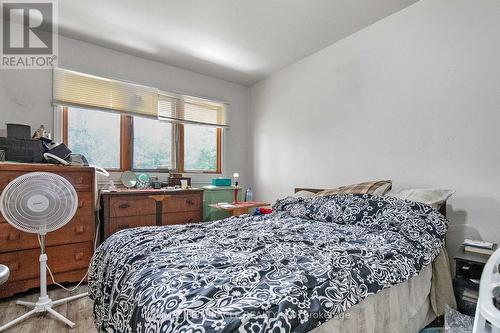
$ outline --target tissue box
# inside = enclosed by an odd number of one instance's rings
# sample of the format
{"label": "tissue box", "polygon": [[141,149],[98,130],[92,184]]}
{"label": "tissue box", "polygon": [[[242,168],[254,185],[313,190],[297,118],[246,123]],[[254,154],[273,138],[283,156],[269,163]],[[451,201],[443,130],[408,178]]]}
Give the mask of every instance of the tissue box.
{"label": "tissue box", "polygon": [[217,186],[231,186],[231,179],[229,178],[213,178],[212,181],[212,185]]}

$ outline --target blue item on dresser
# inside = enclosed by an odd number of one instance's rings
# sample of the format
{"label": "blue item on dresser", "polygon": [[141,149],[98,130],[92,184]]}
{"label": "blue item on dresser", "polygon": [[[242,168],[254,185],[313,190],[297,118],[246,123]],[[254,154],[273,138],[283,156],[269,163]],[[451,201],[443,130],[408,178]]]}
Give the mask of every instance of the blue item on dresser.
{"label": "blue item on dresser", "polygon": [[212,185],[217,186],[231,186],[231,179],[229,178],[213,178],[212,181]]}

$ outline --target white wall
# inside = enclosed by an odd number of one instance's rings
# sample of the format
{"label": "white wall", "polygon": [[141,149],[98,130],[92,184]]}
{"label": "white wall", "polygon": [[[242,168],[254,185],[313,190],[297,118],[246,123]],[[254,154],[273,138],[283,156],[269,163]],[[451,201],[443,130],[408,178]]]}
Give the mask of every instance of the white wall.
{"label": "white wall", "polygon": [[[226,102],[231,105],[228,114],[228,120],[231,127],[225,134],[224,172],[229,175],[236,171],[240,173],[242,185],[250,183],[248,161],[248,129],[249,89],[243,86],[152,61],[147,60],[87,43],[67,38],[59,37],[59,66],[65,68],[105,77],[121,79],[155,87],[165,91],[171,91],[191,95],[210,98]],[[53,120],[53,110],[51,106],[52,90],[52,75],[50,70],[0,70],[0,128],[4,127],[4,122],[17,122],[30,124],[34,131],[40,124],[44,124],[52,130]]]}
{"label": "white wall", "polygon": [[271,201],[292,191],[295,186],[325,187],[377,179],[392,179],[396,188],[434,187],[455,189],[456,193],[449,202],[448,212],[451,223],[449,245],[451,251],[467,236],[500,242],[500,2],[496,0],[423,0],[284,69],[251,88],[251,126],[253,174],[256,198]]}

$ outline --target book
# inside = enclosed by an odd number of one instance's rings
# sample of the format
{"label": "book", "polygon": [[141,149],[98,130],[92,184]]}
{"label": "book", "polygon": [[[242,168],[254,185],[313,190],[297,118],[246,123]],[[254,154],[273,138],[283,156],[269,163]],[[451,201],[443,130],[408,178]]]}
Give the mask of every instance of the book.
{"label": "book", "polygon": [[478,247],[467,245],[464,246],[464,252],[479,254],[486,255],[491,255],[496,250],[497,246],[495,243],[491,249]]}
{"label": "book", "polygon": [[495,244],[491,242],[477,240],[465,239],[463,243],[464,246],[468,246],[487,249],[492,249]]}
{"label": "book", "polygon": [[479,297],[479,290],[465,289],[462,294],[464,297],[468,297],[468,298],[477,300]]}
{"label": "book", "polygon": [[478,299],[465,296],[462,296],[461,299],[468,302],[473,303],[477,303]]}

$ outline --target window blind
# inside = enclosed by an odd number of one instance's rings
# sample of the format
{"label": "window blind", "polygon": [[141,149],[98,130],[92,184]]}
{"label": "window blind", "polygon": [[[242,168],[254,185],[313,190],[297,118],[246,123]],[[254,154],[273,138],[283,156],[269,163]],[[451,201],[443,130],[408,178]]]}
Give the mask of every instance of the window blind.
{"label": "window blind", "polygon": [[205,99],[183,96],[177,96],[161,93],[159,94],[159,118],[164,120],[185,123],[189,123],[214,126],[219,127],[228,127],[226,120],[226,109],[224,104],[210,101]]}
{"label": "window blind", "polygon": [[59,68],[55,68],[53,72],[53,104],[63,106],[73,106],[83,108],[110,110],[133,115],[137,115],[158,118],[158,90],[154,88],[135,84],[117,80],[108,79]]}

